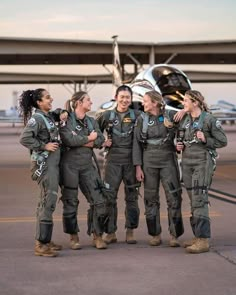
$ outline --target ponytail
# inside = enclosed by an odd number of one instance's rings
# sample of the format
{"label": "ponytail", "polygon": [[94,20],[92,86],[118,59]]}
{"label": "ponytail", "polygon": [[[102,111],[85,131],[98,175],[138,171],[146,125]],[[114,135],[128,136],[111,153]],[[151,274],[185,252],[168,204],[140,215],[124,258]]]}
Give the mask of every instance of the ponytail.
{"label": "ponytail", "polygon": [[32,115],[33,109],[34,108],[36,108],[37,110],[38,106],[37,101],[39,101],[41,100],[43,91],[45,91],[45,89],[39,88],[35,90],[29,90],[23,91],[23,92],[20,97],[19,104],[19,112],[22,117],[23,117],[24,124],[25,126]]}
{"label": "ponytail", "polygon": [[85,96],[86,94],[87,96],[87,92],[81,91],[77,92],[76,92],[72,95],[71,99],[67,100],[64,106],[67,111],[70,112],[74,112],[75,109],[77,105],[78,101],[83,101],[83,100]]}

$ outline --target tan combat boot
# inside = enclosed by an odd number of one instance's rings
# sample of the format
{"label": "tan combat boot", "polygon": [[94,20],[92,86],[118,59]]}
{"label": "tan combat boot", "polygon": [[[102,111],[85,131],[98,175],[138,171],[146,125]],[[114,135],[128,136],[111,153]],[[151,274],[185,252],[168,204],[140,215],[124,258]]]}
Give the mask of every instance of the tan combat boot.
{"label": "tan combat boot", "polygon": [[34,252],[36,256],[51,257],[56,257],[58,254],[58,252],[53,250],[46,244],[44,244],[36,240],[35,245]]}
{"label": "tan combat boot", "polygon": [[70,235],[70,248],[73,250],[77,250],[81,249],[81,246],[79,242],[79,238],[78,234],[74,234]]}
{"label": "tan combat boot", "polygon": [[180,244],[178,240],[175,236],[171,235],[170,234],[169,246],[172,247],[180,247]]}
{"label": "tan combat boot", "polygon": [[152,246],[158,246],[162,243],[161,239],[161,235],[156,235],[158,236],[152,236],[152,237],[149,241],[149,245]]}
{"label": "tan combat boot", "polygon": [[208,252],[210,247],[209,248],[209,244],[208,239],[204,238],[197,238],[195,243],[193,245],[186,248],[186,251],[189,253],[197,254],[200,253]]}
{"label": "tan combat boot", "polygon": [[52,240],[51,242],[46,245],[52,250],[55,251],[61,251],[62,250],[62,246],[54,243]]}
{"label": "tan combat boot", "polygon": [[137,242],[134,236],[134,231],[133,229],[129,229],[129,227],[126,231],[126,243],[131,244],[136,244]]}
{"label": "tan combat boot", "polygon": [[110,233],[112,234],[107,234],[103,239],[103,240],[106,244],[115,243],[117,242],[117,238],[115,233]]}
{"label": "tan combat boot", "polygon": [[197,238],[195,237],[191,239],[183,242],[183,247],[185,248],[191,246],[196,242]]}
{"label": "tan combat boot", "polygon": [[94,234],[94,239],[93,237],[92,245],[98,249],[106,249],[107,247],[107,245],[103,240],[101,235],[98,235]]}

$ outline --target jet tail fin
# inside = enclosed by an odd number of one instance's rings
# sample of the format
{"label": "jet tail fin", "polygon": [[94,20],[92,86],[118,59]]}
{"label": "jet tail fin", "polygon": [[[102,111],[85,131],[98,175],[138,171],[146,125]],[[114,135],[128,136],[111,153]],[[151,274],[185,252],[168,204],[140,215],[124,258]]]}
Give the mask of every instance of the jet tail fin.
{"label": "jet tail fin", "polygon": [[113,39],[113,69],[112,73],[113,77],[113,85],[116,87],[120,87],[118,86],[122,85],[122,80],[121,69],[120,58],[118,44],[117,40],[118,36],[117,35],[112,37]]}

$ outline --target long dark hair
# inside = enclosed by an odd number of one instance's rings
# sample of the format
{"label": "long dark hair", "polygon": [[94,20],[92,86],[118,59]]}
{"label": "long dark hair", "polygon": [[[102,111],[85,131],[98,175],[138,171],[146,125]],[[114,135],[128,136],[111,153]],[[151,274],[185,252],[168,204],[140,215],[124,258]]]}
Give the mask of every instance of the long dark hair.
{"label": "long dark hair", "polygon": [[33,108],[39,108],[37,102],[37,101],[41,101],[43,94],[44,90],[45,91],[47,90],[40,88],[33,90],[27,90],[22,93],[19,100],[19,114],[23,117],[24,125],[26,125],[28,120],[29,120],[32,115]]}
{"label": "long dark hair", "polygon": [[71,112],[75,110],[76,106],[78,101],[83,101],[83,100],[85,96],[86,94],[87,96],[87,92],[83,91],[78,91],[80,92],[76,92],[72,95],[71,99],[67,100],[65,104],[65,109],[69,112]]}

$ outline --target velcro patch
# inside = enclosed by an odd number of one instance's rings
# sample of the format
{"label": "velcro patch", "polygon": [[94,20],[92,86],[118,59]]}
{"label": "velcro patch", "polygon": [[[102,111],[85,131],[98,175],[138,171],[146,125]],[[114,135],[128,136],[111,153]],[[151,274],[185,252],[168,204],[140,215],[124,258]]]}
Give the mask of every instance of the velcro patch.
{"label": "velcro patch", "polygon": [[35,118],[31,118],[28,122],[27,125],[28,127],[32,127],[36,125],[36,121]]}
{"label": "velcro patch", "polygon": [[219,120],[216,120],[216,126],[218,129],[222,128],[221,123]]}
{"label": "velcro patch", "polygon": [[124,118],[123,121],[123,123],[131,123],[132,121],[132,119],[130,118]]}

